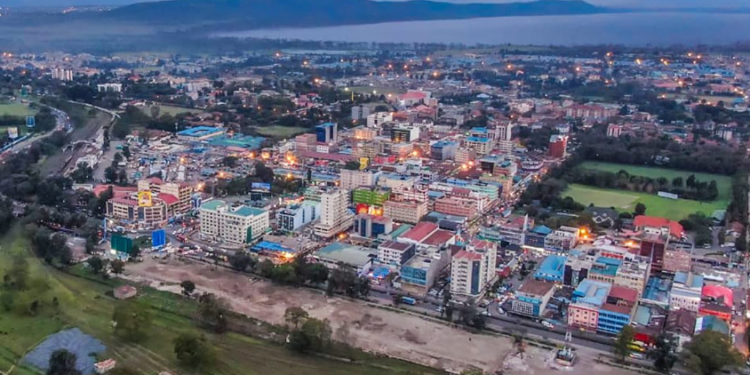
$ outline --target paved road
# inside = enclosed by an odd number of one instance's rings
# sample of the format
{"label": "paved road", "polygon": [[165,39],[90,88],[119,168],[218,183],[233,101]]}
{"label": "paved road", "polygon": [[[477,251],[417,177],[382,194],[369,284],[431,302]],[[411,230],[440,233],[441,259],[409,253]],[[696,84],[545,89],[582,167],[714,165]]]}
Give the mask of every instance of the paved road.
{"label": "paved road", "polygon": [[52,130],[43,134],[36,134],[31,137],[20,142],[8,149],[6,152],[12,153],[16,153],[22,150],[28,148],[32,144],[37,141],[44,139],[48,137],[56,131],[67,129],[65,128],[71,129],[69,116],[66,113],[55,108],[49,107],[56,118],[56,127]]}

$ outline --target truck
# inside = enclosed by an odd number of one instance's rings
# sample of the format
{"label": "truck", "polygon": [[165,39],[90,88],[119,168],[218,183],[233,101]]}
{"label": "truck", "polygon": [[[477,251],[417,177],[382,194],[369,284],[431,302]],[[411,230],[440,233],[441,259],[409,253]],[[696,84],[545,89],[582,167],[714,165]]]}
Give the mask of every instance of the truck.
{"label": "truck", "polygon": [[404,303],[410,305],[415,305],[417,301],[414,298],[410,297],[402,297],[401,300]]}

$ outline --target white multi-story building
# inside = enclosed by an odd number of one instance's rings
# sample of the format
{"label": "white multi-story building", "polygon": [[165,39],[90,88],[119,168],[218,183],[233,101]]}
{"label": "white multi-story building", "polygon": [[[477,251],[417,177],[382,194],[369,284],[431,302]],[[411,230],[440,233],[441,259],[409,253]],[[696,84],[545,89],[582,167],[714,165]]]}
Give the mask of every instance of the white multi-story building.
{"label": "white multi-story building", "polygon": [[73,71],[68,69],[59,68],[55,68],[51,70],[52,79],[64,81],[72,81],[73,79]]}
{"label": "white multi-story building", "polygon": [[122,91],[122,84],[118,83],[108,83],[106,84],[99,84],[98,83],[97,88],[99,92],[116,92],[118,93]]}
{"label": "white multi-story building", "polygon": [[335,189],[321,193],[320,217],[320,221],[314,228],[316,235],[325,238],[331,238],[337,234],[345,231],[352,226],[354,216],[347,211],[349,196],[348,191],[343,189]]}
{"label": "white multi-story building", "polygon": [[670,310],[674,311],[682,309],[695,312],[699,311],[701,299],[701,294],[704,282],[703,276],[697,275],[692,273],[680,272],[676,272],[673,282],[672,288],[670,292]]}
{"label": "white multi-story building", "polygon": [[374,186],[377,182],[380,173],[368,170],[354,170],[342,169],[340,172],[340,188],[346,190],[353,190],[361,186]]}
{"label": "white multi-story building", "polygon": [[638,298],[641,297],[651,272],[650,263],[647,258],[637,257],[632,260],[625,260],[616,272],[614,284],[620,286],[636,290],[638,293]]}
{"label": "white multi-story building", "polygon": [[494,282],[497,276],[495,271],[496,263],[496,245],[487,241],[474,240],[465,250],[460,251],[453,256],[451,263],[451,293],[456,296],[477,298],[481,297]]}
{"label": "white multi-story building", "polygon": [[268,211],[245,206],[233,207],[221,200],[214,200],[203,204],[200,208],[200,233],[204,236],[213,239],[233,244],[242,244],[249,243],[258,238],[270,228]]}
{"label": "white multi-story building", "polygon": [[356,106],[353,106],[351,112],[351,116],[353,120],[357,120],[365,118],[366,119],[370,114],[370,109],[368,106],[364,105],[360,105]]}

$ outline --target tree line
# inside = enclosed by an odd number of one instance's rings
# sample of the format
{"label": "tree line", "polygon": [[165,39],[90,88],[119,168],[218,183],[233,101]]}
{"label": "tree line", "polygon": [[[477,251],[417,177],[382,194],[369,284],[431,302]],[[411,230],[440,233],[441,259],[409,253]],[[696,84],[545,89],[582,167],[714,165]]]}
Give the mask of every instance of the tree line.
{"label": "tree line", "polygon": [[703,201],[711,201],[717,199],[719,194],[716,181],[712,180],[708,182],[698,180],[693,173],[685,181],[681,176],[670,180],[665,177],[654,178],[643,176],[632,175],[623,169],[616,173],[582,168],[574,168],[569,171],[563,177],[567,183],[575,183],[598,187],[654,194],[660,191],[672,193],[684,199]]}

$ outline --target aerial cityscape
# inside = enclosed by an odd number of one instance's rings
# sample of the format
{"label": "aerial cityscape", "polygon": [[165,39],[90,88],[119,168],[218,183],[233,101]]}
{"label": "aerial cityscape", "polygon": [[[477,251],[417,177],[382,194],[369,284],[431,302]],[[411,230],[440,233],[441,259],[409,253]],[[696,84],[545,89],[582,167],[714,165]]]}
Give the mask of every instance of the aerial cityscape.
{"label": "aerial cityscape", "polygon": [[268,375],[613,374],[750,374],[750,266],[747,252],[750,199],[750,45],[746,30],[750,8],[732,0],[664,2],[663,9],[640,1],[465,1],[275,0],[65,1],[30,2],[15,0],[0,8],[0,375],[185,374]]}

